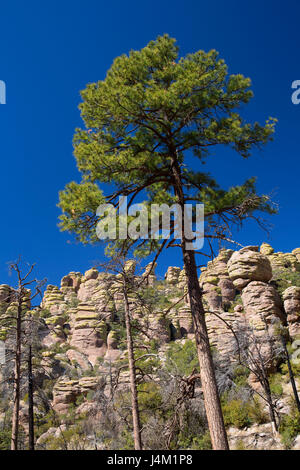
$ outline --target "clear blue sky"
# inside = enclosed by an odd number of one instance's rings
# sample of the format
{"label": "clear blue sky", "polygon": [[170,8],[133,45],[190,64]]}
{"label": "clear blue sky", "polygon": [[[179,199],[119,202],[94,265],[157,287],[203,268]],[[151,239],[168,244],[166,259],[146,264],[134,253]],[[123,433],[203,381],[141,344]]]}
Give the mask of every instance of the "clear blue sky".
{"label": "clear blue sky", "polygon": [[[255,97],[244,113],[248,119],[262,121],[270,115],[279,118],[275,140],[262,152],[256,152],[250,160],[243,161],[238,156],[225,153],[212,158],[208,167],[225,187],[239,183],[253,175],[258,176],[258,189],[265,194],[274,191],[281,212],[271,219],[274,227],[269,241],[279,251],[288,251],[300,246],[299,199],[300,174],[299,143],[300,106],[291,104],[291,82],[300,78],[299,39],[300,5],[297,0],[226,0],[211,1],[195,0],[108,1],[94,0],[11,1],[0,3],[1,38],[0,79],[7,83],[7,105],[0,105],[1,209],[0,283],[13,282],[8,276],[6,262],[15,259],[20,253],[28,261],[37,263],[37,273],[40,278],[47,277],[50,283],[56,283],[71,270],[84,271],[103,255],[103,247],[86,247],[73,243],[66,243],[71,238],[57,229],[57,218],[60,212],[57,208],[58,192],[71,180],[78,179],[72,148],[73,131],[81,122],[77,107],[80,101],[79,91],[89,82],[103,79],[114,58],[133,49],[139,49],[161,34],[166,33],[176,38],[183,54],[201,49],[217,49],[228,64],[230,73],[241,73],[252,78]],[[265,238],[265,234],[250,223],[238,236],[242,244],[260,244]],[[178,254],[170,251],[162,259],[162,272],[167,264],[180,265]]]}

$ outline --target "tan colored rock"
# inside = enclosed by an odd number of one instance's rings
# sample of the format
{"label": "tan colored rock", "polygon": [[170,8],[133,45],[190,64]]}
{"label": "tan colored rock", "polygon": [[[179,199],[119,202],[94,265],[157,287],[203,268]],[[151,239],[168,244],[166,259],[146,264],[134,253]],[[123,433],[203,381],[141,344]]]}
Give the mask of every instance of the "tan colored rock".
{"label": "tan colored rock", "polygon": [[55,411],[60,414],[64,414],[68,413],[70,405],[75,404],[77,399],[81,395],[87,396],[88,391],[95,390],[98,384],[98,377],[82,377],[78,380],[63,378],[57,381],[53,389],[53,402],[52,406]]}
{"label": "tan colored rock", "polygon": [[143,274],[143,277],[147,277],[147,281],[148,285],[153,285],[156,279],[155,270],[157,266],[157,263],[154,263],[154,266],[152,262],[145,267],[145,270]]}
{"label": "tan colored rock", "polygon": [[88,303],[86,302],[92,303],[91,300],[93,296],[99,287],[99,283],[98,279],[89,279],[81,283],[77,296],[79,301],[83,303]]}
{"label": "tan colored rock", "polygon": [[94,307],[86,304],[80,304],[75,312],[71,315],[71,334],[70,345],[85,355],[94,366],[98,357],[104,357],[107,350],[106,337],[107,339],[107,326],[105,321],[101,320],[98,313],[96,312]]}
{"label": "tan colored rock", "polygon": [[274,287],[265,283],[258,281],[251,281],[244,289],[242,293],[242,298],[245,314],[249,323],[257,329],[265,329],[265,320],[269,326],[276,317],[282,321],[287,320],[284,313],[281,299],[278,293]]}
{"label": "tan colored rock", "polygon": [[300,264],[295,255],[291,253],[286,253],[278,252],[276,253],[271,254],[273,255],[269,255],[269,258],[273,271],[279,271],[287,269],[294,271],[292,272],[300,271]]}
{"label": "tan colored rock", "polygon": [[117,336],[115,331],[111,330],[108,334],[107,339],[107,351],[104,359],[108,359],[112,361],[116,361],[120,356],[121,351],[118,349],[118,345]]}
{"label": "tan colored rock", "polygon": [[81,391],[79,385],[79,380],[71,380],[66,378],[62,378],[56,383],[53,389],[53,402],[52,404],[53,408],[57,413],[64,414],[68,413],[69,407],[76,402],[77,397],[80,395]]}
{"label": "tan colored rock", "polygon": [[81,282],[81,277],[82,277],[80,273],[70,272],[68,275],[63,277],[61,281],[61,287],[62,291],[64,288],[71,288],[76,292],[78,292]]}
{"label": "tan colored rock", "polygon": [[221,289],[222,303],[225,304],[231,303],[235,298],[236,294],[236,289],[234,285],[232,280],[229,278],[221,278],[219,282],[218,287]]}
{"label": "tan colored rock", "polygon": [[206,314],[206,320],[207,328],[211,345],[215,347],[219,354],[219,359],[229,361],[234,360],[234,353],[237,347],[237,343],[233,334],[231,328],[235,331],[239,322],[241,321],[241,317],[240,313],[234,312],[225,312],[220,310]]}
{"label": "tan colored rock", "polygon": [[91,268],[90,270],[86,271],[83,278],[83,282],[93,279],[97,279],[97,278],[99,274],[98,270],[95,268]]}
{"label": "tan colored rock", "polygon": [[298,287],[292,286],[288,288],[283,292],[284,309],[287,315],[289,330],[290,335],[293,337],[300,335],[300,288]]}
{"label": "tan colored rock", "polygon": [[[243,289],[242,298],[246,322],[250,325],[251,329],[244,334],[249,334],[249,348],[252,352],[254,358],[260,363],[262,357],[266,371],[274,371],[278,360],[274,352],[274,347],[276,343],[279,347],[279,339],[276,334],[276,328],[283,322],[285,322],[286,318],[280,296],[274,287],[259,281],[252,281]],[[250,380],[253,387],[255,390],[257,378],[251,375]]]}
{"label": "tan colored rock", "polygon": [[284,446],[282,445],[281,440],[279,435],[274,436],[271,423],[265,423],[267,424],[256,425],[252,425],[251,427],[244,429],[238,429],[232,427],[228,429],[228,436],[230,449],[233,450],[240,449],[242,445],[244,450],[284,450]]}
{"label": "tan colored rock", "polygon": [[[211,311],[220,310],[222,307],[222,297],[220,289],[214,287],[209,284],[204,284],[203,294],[205,310]],[[206,307],[207,304],[207,309]]]}
{"label": "tan colored rock", "polygon": [[10,286],[3,284],[4,285],[0,285],[0,302],[3,302],[8,303],[12,300],[11,298],[13,291],[13,290]]}
{"label": "tan colored rock", "polygon": [[48,285],[43,297],[42,304],[41,303],[42,308],[49,310],[50,313],[54,315],[60,315],[66,312],[67,308],[67,305],[64,298],[64,295],[57,286],[49,285]]}
{"label": "tan colored rock", "polygon": [[274,250],[271,245],[267,243],[263,243],[260,248],[260,253],[267,256],[273,254],[274,252]]}
{"label": "tan colored rock", "polygon": [[300,248],[297,248],[293,250],[292,253],[296,258],[299,263],[300,263]]}
{"label": "tan colored rock", "polygon": [[176,284],[178,283],[178,279],[181,272],[181,268],[177,267],[174,267],[170,266],[167,271],[165,275],[165,279],[167,283],[172,284]]}
{"label": "tan colored rock", "polygon": [[184,306],[179,309],[179,310],[177,314],[177,319],[178,325],[176,325],[179,330],[179,337],[183,337],[187,336],[189,338],[193,338],[194,336],[194,330],[192,317],[191,310],[189,306]]}
{"label": "tan colored rock", "polygon": [[180,273],[178,277],[178,287],[182,289],[186,289],[187,287],[187,277],[185,271],[185,269],[183,268]]}
{"label": "tan colored rock", "polygon": [[92,370],[92,365],[87,358],[85,354],[81,353],[80,352],[73,349],[69,349],[66,353],[66,357],[72,362],[79,365],[82,370],[84,371],[88,370]]}
{"label": "tan colored rock", "polygon": [[230,258],[231,258],[233,251],[223,249],[213,261],[208,262],[207,269],[202,270],[199,280],[200,285],[203,291],[204,299],[208,306],[209,310],[213,310],[220,309],[223,305],[227,305],[234,300],[236,292],[235,286],[234,285],[228,274],[227,263]]}
{"label": "tan colored rock", "polygon": [[264,255],[258,252],[258,247],[246,247],[234,253],[228,262],[228,271],[230,279],[232,280],[234,285],[237,289],[241,290],[252,281],[257,281],[268,282],[272,277],[272,269],[268,258]]}

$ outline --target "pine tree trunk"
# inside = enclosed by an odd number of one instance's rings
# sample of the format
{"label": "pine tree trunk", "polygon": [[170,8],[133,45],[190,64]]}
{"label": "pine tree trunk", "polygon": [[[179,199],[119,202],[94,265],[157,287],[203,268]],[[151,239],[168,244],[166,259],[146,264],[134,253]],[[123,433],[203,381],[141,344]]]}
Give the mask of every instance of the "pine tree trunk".
{"label": "pine tree trunk", "polygon": [[229,448],[223,417],[219,395],[215,375],[214,365],[210,348],[209,339],[205,319],[205,315],[201,296],[201,292],[199,284],[194,252],[183,250],[185,271],[187,276],[188,284],[188,291],[194,327],[197,350],[200,368],[201,381],[203,392],[206,412],[213,450],[228,450]]}
{"label": "pine tree trunk", "polygon": [[28,357],[28,414],[29,436],[29,450],[34,450],[34,413],[33,392],[33,385],[32,364],[32,348],[30,344],[29,348]]}
{"label": "pine tree trunk", "polygon": [[20,391],[21,369],[21,339],[22,317],[22,296],[20,296],[18,304],[17,318],[16,325],[16,345],[14,363],[14,381],[13,404],[12,427],[11,446],[11,450],[18,450],[19,421],[20,399]]}
{"label": "pine tree trunk", "polygon": [[136,379],[136,373],[134,355],[134,349],[133,345],[131,325],[129,304],[127,292],[126,287],[124,287],[125,320],[126,327],[128,356],[130,377],[130,384],[132,404],[133,429],[135,450],[142,450],[141,431],[139,412]]}
{"label": "pine tree trunk", "polygon": [[203,391],[206,414],[211,438],[212,446],[214,450],[229,450],[228,442],[223,417],[215,374],[214,366],[211,352],[205,318],[205,314],[202,301],[202,295],[199,283],[194,251],[186,249],[185,224],[184,213],[185,200],[181,176],[181,172],[176,152],[171,149],[171,165],[174,182],[174,191],[181,209],[181,244],[186,275],[188,283],[188,291],[193,321],[197,351],[200,368],[201,382]]}

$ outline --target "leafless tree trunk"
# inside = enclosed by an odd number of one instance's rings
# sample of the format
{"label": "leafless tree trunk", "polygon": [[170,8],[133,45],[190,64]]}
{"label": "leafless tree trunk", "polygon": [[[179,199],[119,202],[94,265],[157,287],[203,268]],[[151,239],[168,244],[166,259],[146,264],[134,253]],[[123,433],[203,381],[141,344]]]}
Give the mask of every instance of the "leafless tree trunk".
{"label": "leafless tree trunk", "polygon": [[130,383],[132,406],[133,428],[135,450],[142,450],[141,430],[140,421],[138,401],[137,387],[136,380],[136,374],[132,333],[129,302],[128,299],[128,294],[126,285],[125,284],[123,290],[124,298],[125,318],[127,341],[128,358],[129,364],[130,379]]}
{"label": "leafless tree trunk", "polygon": [[[32,301],[37,295],[41,295],[41,288],[46,281],[37,281],[37,279],[29,279],[35,265],[26,265],[27,272],[23,275],[21,265],[21,258],[18,261],[10,264],[11,271],[15,271],[18,279],[18,284],[10,301],[15,301],[17,305],[17,309],[15,314],[4,316],[4,321],[6,321],[6,327],[14,332],[15,347],[14,356],[14,376],[13,399],[12,429],[11,438],[11,450],[18,450],[19,430],[20,399],[21,391],[21,379],[22,349],[23,337],[25,337],[25,331],[23,325],[28,318],[25,317],[25,309],[31,309]],[[28,378],[29,382],[28,386],[29,396],[29,412],[31,409],[31,417],[29,413],[29,429],[33,434],[33,417],[32,378],[32,350],[30,350],[30,358],[28,361]],[[31,436],[30,441],[30,449],[32,445]],[[32,286],[35,292],[32,294]],[[33,335],[31,330],[30,336]],[[30,345],[32,344],[30,339]]]}
{"label": "leafless tree trunk", "polygon": [[14,362],[14,382],[13,403],[12,426],[11,446],[11,450],[18,450],[19,422],[20,398],[21,365],[21,361],[22,323],[22,290],[19,286],[18,298],[18,302],[16,324],[16,342]]}
{"label": "leafless tree trunk", "polygon": [[34,450],[34,414],[33,391],[33,383],[32,360],[32,347],[30,343],[28,351],[28,367],[27,371],[28,375],[28,414],[29,436],[29,450]]}

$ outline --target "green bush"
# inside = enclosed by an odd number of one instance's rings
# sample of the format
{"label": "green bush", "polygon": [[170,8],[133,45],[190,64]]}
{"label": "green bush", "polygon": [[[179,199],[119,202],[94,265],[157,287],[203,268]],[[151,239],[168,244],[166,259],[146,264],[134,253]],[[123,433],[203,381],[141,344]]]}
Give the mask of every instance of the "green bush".
{"label": "green bush", "polygon": [[290,449],[292,447],[294,438],[300,433],[300,414],[296,409],[292,410],[290,415],[287,415],[282,418],[280,425],[279,430],[281,437],[282,442],[286,449]]}
{"label": "green bush", "polygon": [[280,374],[273,374],[269,379],[271,393],[279,397],[283,395],[283,391],[282,384],[280,383],[282,378]]}
{"label": "green bush", "polygon": [[187,376],[191,374],[195,369],[198,370],[199,366],[196,347],[195,342],[191,340],[186,340],[184,344],[179,342],[175,342],[171,343],[168,349],[166,354],[167,360],[166,366],[167,370],[172,371],[176,370],[177,373],[183,376]]}
{"label": "green bush", "polygon": [[235,399],[223,404],[222,410],[223,408],[223,413],[225,426],[233,426],[238,428],[242,428],[250,426],[253,422],[249,414],[249,404],[237,399]]}
{"label": "green bush", "polygon": [[208,430],[206,433],[199,437],[196,437],[194,438],[191,446],[191,450],[211,450],[212,448],[211,440],[210,435]]}
{"label": "green bush", "polygon": [[3,430],[0,430],[0,451],[9,450],[10,450],[11,438],[11,430],[7,429]]}
{"label": "green bush", "polygon": [[293,286],[300,287],[300,272],[294,272],[289,269],[281,269],[283,270],[279,270],[273,271],[273,280],[276,281],[277,287],[277,289],[280,295],[289,287]]}
{"label": "green bush", "polygon": [[239,429],[251,426],[254,423],[261,424],[265,423],[268,419],[259,401],[255,399],[250,402],[245,402],[239,399],[233,399],[223,403],[222,409],[224,418],[225,426],[233,426],[239,428]]}
{"label": "green bush", "polygon": [[250,373],[248,369],[246,367],[239,365],[239,367],[238,365],[234,371],[234,374],[233,381],[237,387],[237,389],[245,387],[248,387],[248,378]]}

